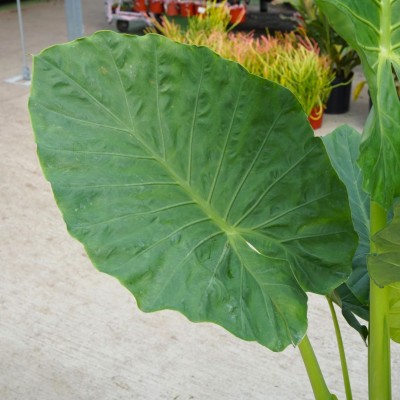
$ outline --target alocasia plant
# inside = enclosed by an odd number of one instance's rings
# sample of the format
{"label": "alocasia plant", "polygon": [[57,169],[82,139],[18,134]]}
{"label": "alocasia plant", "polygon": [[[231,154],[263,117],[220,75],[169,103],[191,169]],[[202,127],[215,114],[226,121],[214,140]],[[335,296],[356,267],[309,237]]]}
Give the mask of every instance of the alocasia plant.
{"label": "alocasia plant", "polygon": [[[368,222],[365,193],[358,188],[359,179],[348,179],[340,156],[335,164],[334,143],[344,136],[346,127],[324,142],[315,137],[295,97],[285,88],[250,74],[238,64],[224,60],[206,48],[177,44],[159,36],[133,37],[104,32],[68,44],[51,47],[35,57],[30,109],[40,161],[71,234],[82,242],[97,268],[117,278],[134,294],[141,309],[147,311],[170,309],[180,311],[193,321],[213,321],[244,340],[255,340],[277,352],[290,344],[298,344],[309,372],[316,399],[334,398],[326,387],[306,335],[307,291],[328,295],[340,303],[350,320],[354,313],[368,318],[368,283],[365,266],[368,236],[374,237],[369,267],[378,283],[383,279],[380,266],[388,253],[398,255],[397,244],[388,250],[385,237],[398,235],[398,207],[390,225],[379,233],[386,224],[386,215],[400,187],[399,103],[393,92],[391,67],[399,73],[400,25],[393,16],[399,15],[399,0],[343,1],[320,0],[320,4],[336,29],[359,51],[375,104],[361,142],[360,161],[365,188],[371,197],[371,218]],[[399,339],[399,285],[390,278],[390,287],[382,289],[371,283],[371,322],[370,357],[376,362],[380,350],[384,364],[388,360],[386,338]],[[383,387],[379,396],[376,381],[371,387],[371,399],[390,398],[390,383],[377,380]],[[354,225],[361,240],[356,253],[357,242],[352,223],[347,192],[352,200],[359,195],[358,201],[350,202]],[[347,160],[352,171],[356,172],[353,147]],[[385,366],[381,375],[391,375]],[[332,164],[347,187],[338,178]],[[364,229],[371,224],[370,234]]]}

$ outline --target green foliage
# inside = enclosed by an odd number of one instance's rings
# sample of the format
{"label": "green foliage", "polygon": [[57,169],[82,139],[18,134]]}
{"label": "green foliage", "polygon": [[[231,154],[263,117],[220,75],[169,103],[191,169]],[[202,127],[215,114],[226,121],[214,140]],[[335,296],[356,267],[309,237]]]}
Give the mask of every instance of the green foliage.
{"label": "green foliage", "polygon": [[348,280],[334,291],[330,297],[341,307],[343,316],[350,325],[359,332],[363,339],[367,340],[368,332],[366,327],[359,323],[354,314],[368,321],[369,317],[369,277],[367,269],[367,256],[369,252],[370,241],[369,234],[370,227],[369,214],[369,207],[370,197],[362,188],[362,173],[357,164],[361,135],[355,130],[348,126],[341,126],[330,134],[322,138],[332,164],[340,178],[346,186],[349,198],[353,224],[359,238],[358,248],[352,261],[352,272]]}
{"label": "green foliage", "polygon": [[352,71],[356,66],[360,64],[360,59],[356,51],[348,45],[348,43],[331,28],[326,17],[321,11],[314,0],[298,0],[289,2],[298,10],[301,16],[300,25],[306,32],[308,36],[316,40],[323,54],[327,55],[330,61],[331,67],[334,71],[336,76],[342,80],[351,79],[352,75]]}
{"label": "green foliage", "polygon": [[400,344],[400,282],[396,282],[398,283],[393,283],[389,285],[390,290],[389,293],[390,297],[389,302],[389,311],[390,309],[389,318],[389,324],[391,339],[396,342]]}
{"label": "green foliage", "polygon": [[[317,3],[328,18],[331,25],[359,53],[371,96],[374,105],[365,126],[361,143],[359,162],[364,178],[364,187],[371,195],[371,253],[368,260],[368,267],[373,279],[370,285],[370,335],[368,352],[369,370],[369,391],[370,399],[380,398],[391,399],[391,386],[390,337],[398,339],[398,329],[399,325],[398,310],[399,299],[398,290],[393,289],[398,283],[380,289],[375,282],[386,284],[399,279],[397,269],[399,250],[397,220],[387,228],[387,213],[391,208],[394,200],[400,193],[400,108],[400,104],[392,71],[399,75],[400,67],[400,25],[398,19],[400,12],[400,0],[375,0],[367,2],[359,2],[352,0],[317,0]],[[388,244],[388,233],[394,235],[394,242]]]}
{"label": "green foliage", "polygon": [[302,340],[306,330],[306,291],[327,294],[347,279],[356,243],[345,189],[332,168],[320,139],[314,137],[305,114],[292,94],[280,86],[250,74],[237,64],[222,59],[206,48],[181,45],[159,36],[131,37],[101,31],[94,36],[48,49],[35,58],[30,109],[41,163],[71,234],[83,243],[91,259],[100,270],[116,277],[134,294],[141,309],[151,311],[169,308],[180,311],[193,321],[211,321],[219,324],[243,339],[255,340],[276,351]]}
{"label": "green foliage", "polygon": [[377,233],[372,239],[375,245],[377,252],[369,256],[368,265],[368,269],[371,276],[378,286],[385,286],[396,282],[400,282],[400,203],[398,202],[394,208],[394,216],[392,221],[382,230]]}
{"label": "green foliage", "polygon": [[349,200],[352,216],[353,224],[359,238],[359,244],[352,263],[353,267],[353,271],[346,284],[354,295],[362,305],[366,306],[369,302],[369,278],[367,270],[367,254],[369,253],[370,241],[369,232],[370,228],[369,207],[370,197],[362,188],[362,172],[357,164],[357,160],[359,156],[359,148],[361,141],[361,136],[357,131],[348,126],[341,126],[330,134],[322,138],[331,161],[339,177],[344,183],[348,192]]}
{"label": "green foliage", "polygon": [[369,320],[369,304],[362,303],[357,299],[349,288],[346,283],[344,283],[334,290],[328,297],[333,301],[341,308],[342,314],[347,323],[354,329],[359,333],[364,342],[366,342],[368,337],[368,330],[367,326],[363,325],[356,317],[357,316],[367,321]]}
{"label": "green foliage", "polygon": [[360,165],[364,175],[364,187],[371,195],[372,200],[378,202],[388,211],[395,197],[400,195],[400,134],[400,102],[397,96],[395,84],[392,74],[392,67],[399,76],[400,68],[400,28],[398,16],[400,15],[400,0],[377,0],[366,2],[350,0],[317,0],[317,4],[321,7],[334,29],[357,50],[360,56],[374,106],[364,130],[363,139],[361,146]]}

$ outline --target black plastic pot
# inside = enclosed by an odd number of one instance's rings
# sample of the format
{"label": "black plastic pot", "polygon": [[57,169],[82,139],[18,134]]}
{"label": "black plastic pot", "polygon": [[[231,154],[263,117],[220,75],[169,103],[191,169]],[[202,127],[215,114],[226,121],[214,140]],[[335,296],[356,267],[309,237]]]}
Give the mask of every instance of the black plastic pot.
{"label": "black plastic pot", "polygon": [[353,74],[346,78],[336,77],[332,83],[333,88],[330,95],[326,105],[325,113],[330,114],[342,114],[348,112],[350,108],[351,87]]}

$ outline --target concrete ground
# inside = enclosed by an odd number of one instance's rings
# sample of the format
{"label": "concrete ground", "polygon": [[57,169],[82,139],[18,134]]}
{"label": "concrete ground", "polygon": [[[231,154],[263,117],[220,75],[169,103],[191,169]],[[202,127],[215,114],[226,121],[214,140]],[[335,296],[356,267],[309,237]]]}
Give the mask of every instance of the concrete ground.
{"label": "concrete ground", "polygon": [[[53,200],[49,185],[43,178],[38,164],[27,108],[29,86],[6,83],[5,80],[21,73],[22,64],[16,11],[4,10],[0,12],[0,219],[0,400],[156,400],[161,399],[174,400],[265,400],[312,399],[312,394],[298,350],[292,347],[278,355],[256,344],[240,341],[217,326],[209,324],[193,324],[177,313],[165,311],[153,314],[145,314],[139,311],[132,296],[114,279],[98,272],[91,266],[80,244],[68,236],[63,222]],[[322,297],[310,296],[309,333],[329,386],[341,400],[345,398],[333,329],[327,304]],[[67,41],[63,1],[58,0],[23,6],[27,51],[34,54],[49,45]],[[355,399],[367,399],[367,350],[359,336],[341,321]],[[342,117],[326,116],[324,126],[319,132],[323,134],[344,121],[361,128],[367,114],[367,100],[365,94],[356,104],[352,103],[350,112]],[[83,0],[85,32],[89,34],[109,27],[103,15],[103,0]],[[400,351],[397,347],[393,352],[394,399],[400,400]]]}

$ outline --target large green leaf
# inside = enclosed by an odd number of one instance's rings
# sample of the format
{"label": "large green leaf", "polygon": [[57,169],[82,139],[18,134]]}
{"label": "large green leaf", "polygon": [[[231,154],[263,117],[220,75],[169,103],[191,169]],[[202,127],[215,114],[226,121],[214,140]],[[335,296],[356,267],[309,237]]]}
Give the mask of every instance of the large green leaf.
{"label": "large green leaf", "polygon": [[361,139],[361,135],[354,129],[346,125],[338,128],[328,135],[322,138],[331,161],[339,177],[346,186],[348,193],[353,223],[359,238],[359,244],[355,255],[352,262],[353,270],[346,284],[361,304],[360,305],[369,305],[369,277],[367,269],[367,256],[370,250],[370,241],[369,232],[370,228],[369,211],[370,197],[362,188],[362,172],[357,164]]}
{"label": "large green leaf", "polygon": [[368,256],[368,269],[372,279],[375,281],[378,286],[384,286],[396,282],[400,282],[400,202],[397,202],[394,207],[394,216],[390,223],[382,230],[373,236],[372,240],[374,241],[377,252]]}
{"label": "large green leaf", "polygon": [[364,174],[364,186],[371,195],[372,199],[382,205],[385,209],[389,209],[395,196],[400,195],[400,102],[397,95],[392,70],[400,71],[400,0],[317,0],[318,4],[327,16],[332,26],[360,55],[374,106],[364,130],[360,159],[360,165]]}
{"label": "large green leaf", "polygon": [[245,340],[255,340],[274,350],[281,350],[289,344],[300,342],[306,331],[306,291],[326,294],[346,280],[356,245],[345,188],[334,173],[321,141],[315,137],[300,106],[289,90],[250,74],[239,65],[222,59],[208,49],[178,44],[157,35],[141,37],[122,36],[111,32],[100,32],[91,37],[47,49],[35,58],[30,108],[41,163],[71,234],[83,243],[90,257],[99,270],[117,277],[136,297],[139,307],[145,311],[171,309],[180,311],[193,321],[213,321]]}
{"label": "large green leaf", "polygon": [[365,342],[369,333],[366,326],[362,325],[354,315],[355,314],[367,321],[369,320],[369,291],[370,281],[367,268],[367,256],[370,250],[369,227],[369,195],[362,188],[362,173],[357,164],[361,135],[354,129],[346,125],[338,128],[328,135],[322,138],[332,164],[340,178],[346,186],[348,193],[353,223],[359,238],[359,243],[354,257],[352,261],[352,272],[348,280],[332,293],[331,298],[341,307],[343,315],[349,325],[358,331]]}
{"label": "large green leaf", "polygon": [[389,304],[389,324],[391,339],[396,342],[400,344],[400,282],[389,285],[389,297],[390,295]]}

